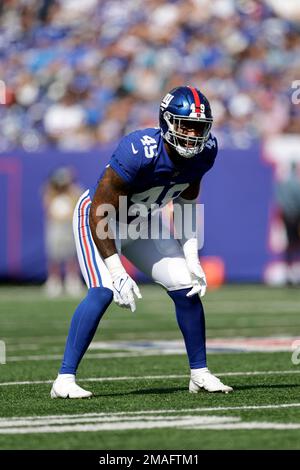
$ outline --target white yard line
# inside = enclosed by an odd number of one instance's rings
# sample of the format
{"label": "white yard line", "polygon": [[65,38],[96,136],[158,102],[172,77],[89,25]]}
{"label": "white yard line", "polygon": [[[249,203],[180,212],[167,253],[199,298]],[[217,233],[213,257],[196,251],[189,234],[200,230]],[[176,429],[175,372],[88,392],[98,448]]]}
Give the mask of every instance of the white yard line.
{"label": "white yard line", "polygon": [[[0,434],[24,434],[47,433],[85,432],[133,430],[173,428],[199,430],[235,430],[244,429],[251,430],[255,429],[288,430],[300,430],[300,423],[257,422],[242,422],[240,417],[228,416],[195,415],[195,408],[192,415],[181,415],[165,416],[160,413],[166,413],[165,410],[156,411],[157,416],[150,416],[144,412],[138,416],[131,413],[123,413],[123,417],[118,416],[114,413],[105,415],[101,413],[92,417],[90,414],[81,415],[49,417],[23,418],[16,418],[12,420],[4,419],[0,420]],[[205,411],[211,410],[211,408],[206,408]]]}
{"label": "white yard line", "polygon": [[[36,427],[54,425],[82,424],[113,423],[131,422],[142,421],[149,421],[156,422],[163,419],[167,423],[172,423],[176,420],[179,420],[183,418],[191,420],[196,416],[188,415],[183,415],[161,416],[163,415],[154,416],[147,414],[148,415],[128,416],[129,415],[120,416],[110,415],[108,414],[104,416],[96,416],[92,417],[83,415],[76,417],[56,417],[56,419],[45,417],[39,420],[28,418],[12,420],[8,419],[4,420],[0,419],[0,430],[4,428],[16,428],[24,426],[32,426]],[[241,419],[237,417],[225,417],[203,416],[200,418],[210,424],[214,421],[236,421]],[[199,418],[199,415],[195,417]]]}
{"label": "white yard line", "polygon": [[233,423],[215,424],[201,425],[197,426],[197,425],[192,426],[184,427],[184,429],[212,430],[262,430],[266,429],[273,430],[300,430],[300,423],[293,423],[259,422],[243,422],[241,423]]}
{"label": "white yard line", "polygon": [[[120,340],[118,341],[95,341],[91,344],[87,353],[86,358],[92,359],[133,358],[142,356],[181,355],[185,355],[186,351],[183,340],[156,340],[128,341]],[[294,349],[293,345],[299,344],[300,336],[276,336],[274,337],[256,337],[216,338],[207,340],[207,348],[210,353],[217,353],[224,352],[228,353],[251,352],[292,352]],[[44,361],[61,360],[61,355],[59,348],[55,351],[51,345],[51,354],[26,354],[10,355],[10,351],[17,350],[18,345],[7,345],[7,362]],[[38,346],[31,344],[27,347],[33,348]],[[25,344],[20,344],[19,348],[26,347]]]}
{"label": "white yard line", "polygon": [[[81,382],[98,382],[115,381],[138,380],[157,380],[176,379],[187,378],[190,376],[187,374],[173,374],[169,375],[159,375],[137,376],[104,377],[86,378],[81,377],[79,380]],[[216,373],[217,377],[236,376],[255,376],[278,375],[289,375],[300,374],[300,370],[286,370],[282,371],[245,371]],[[49,384],[53,382],[53,380],[39,380],[37,381],[24,381],[4,382],[0,382],[0,386],[28,385]]]}
{"label": "white yard line", "polygon": [[[88,352],[85,356],[86,359],[102,359],[125,358],[148,357],[153,356],[153,357],[165,355],[166,356],[175,355],[185,355],[186,353],[185,349],[180,350],[170,349],[150,349],[148,350],[142,350],[135,352],[114,352],[90,354]],[[279,348],[269,349],[264,351],[259,347],[247,350],[239,347],[222,347],[217,345],[214,347],[208,347],[209,354],[218,354],[222,353],[227,354],[231,354],[253,352],[263,352],[267,353],[278,352],[288,352],[293,353],[285,348]],[[5,359],[7,363],[14,362],[44,361],[61,360],[63,354],[52,354],[48,355],[39,355],[17,356],[9,356]]]}
{"label": "white yard line", "polygon": [[103,423],[91,425],[91,424],[84,425],[56,426],[27,427],[13,429],[9,428],[0,429],[0,433],[5,435],[9,434],[13,435],[20,434],[37,434],[68,433],[89,432],[120,431],[171,428],[177,428],[181,429],[214,431],[235,430],[263,430],[267,429],[272,430],[300,430],[300,424],[286,423],[286,424],[267,422],[264,423],[256,422],[213,424],[197,424],[197,420],[185,420],[175,421],[171,424],[167,423],[163,420],[159,422],[151,422],[147,423],[143,422],[127,423]]}
{"label": "white yard line", "polygon": [[37,423],[47,420],[49,424],[54,424],[60,420],[64,419],[68,420],[72,418],[75,422],[81,419],[88,419],[91,421],[98,418],[105,420],[114,417],[118,417],[118,418],[135,416],[139,417],[149,415],[171,414],[186,413],[206,412],[231,411],[259,410],[268,409],[275,409],[300,408],[300,402],[294,403],[286,403],[274,405],[250,405],[232,406],[226,407],[222,406],[216,407],[202,407],[182,409],[165,409],[117,412],[109,412],[89,413],[56,415],[13,417],[8,417],[0,418],[0,427],[7,422],[11,423],[17,427],[18,422],[25,420],[29,422],[33,421]]}
{"label": "white yard line", "polygon": [[141,418],[133,420],[125,420],[113,422],[108,422],[102,419],[102,422],[92,422],[85,424],[77,424],[73,422],[68,425],[60,425],[56,422],[54,425],[44,424],[39,424],[31,426],[22,425],[14,428],[8,427],[0,427],[0,434],[18,434],[41,433],[55,433],[78,432],[89,432],[102,431],[125,430],[147,429],[168,428],[181,428],[198,427],[207,425],[218,424],[233,423],[240,420],[238,418],[211,416],[177,416],[166,420],[164,416],[160,416],[155,419],[147,417],[143,421]]}
{"label": "white yard line", "polygon": [[[173,351],[163,350],[158,350],[152,351],[148,351],[130,352],[112,352],[108,353],[88,354],[85,355],[85,358],[90,359],[98,359],[121,358],[133,357],[148,356],[155,356],[164,354],[168,355],[172,354],[172,355],[177,353]],[[54,354],[50,355],[39,355],[17,356],[7,356],[7,362],[14,362],[37,361],[42,361],[59,360],[62,358],[62,354]],[[185,352],[183,351],[176,354],[184,354]]]}

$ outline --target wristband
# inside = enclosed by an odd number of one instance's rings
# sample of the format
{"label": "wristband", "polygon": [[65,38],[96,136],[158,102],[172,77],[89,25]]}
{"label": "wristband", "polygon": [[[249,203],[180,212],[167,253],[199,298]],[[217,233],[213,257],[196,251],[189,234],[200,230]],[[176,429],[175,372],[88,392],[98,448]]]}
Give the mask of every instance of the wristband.
{"label": "wristband", "polygon": [[186,259],[197,258],[198,261],[198,242],[196,238],[192,238],[184,242],[183,247],[184,254]]}
{"label": "wristband", "polygon": [[113,280],[117,279],[120,275],[126,274],[126,271],[120,259],[119,255],[116,253],[104,259],[107,269],[108,269]]}

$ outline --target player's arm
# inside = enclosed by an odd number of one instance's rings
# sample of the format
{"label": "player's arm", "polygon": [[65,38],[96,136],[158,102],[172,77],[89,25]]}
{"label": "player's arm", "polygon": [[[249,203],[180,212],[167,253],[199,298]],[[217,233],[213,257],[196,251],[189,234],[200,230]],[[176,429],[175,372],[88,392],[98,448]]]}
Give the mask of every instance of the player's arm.
{"label": "player's arm", "polygon": [[138,298],[142,298],[138,287],[134,281],[127,273],[123,266],[117,251],[114,236],[110,231],[108,221],[111,215],[113,217],[118,213],[120,196],[128,196],[130,189],[128,184],[112,169],[108,167],[99,183],[92,201],[89,218],[89,223],[94,241],[111,275],[114,292],[114,300],[119,306],[130,307],[133,312],[135,308],[134,293]]}
{"label": "player's arm", "polygon": [[[180,235],[180,242],[182,246],[189,271],[190,271],[193,286],[187,295],[189,297],[199,293],[201,296],[205,295],[207,284],[205,274],[200,264],[198,254],[198,244],[196,226],[193,230],[193,224],[197,219],[197,199],[200,189],[200,179],[194,182],[175,199],[174,203],[178,205],[178,215],[174,217],[175,232]],[[173,210],[176,211],[176,205]]]}

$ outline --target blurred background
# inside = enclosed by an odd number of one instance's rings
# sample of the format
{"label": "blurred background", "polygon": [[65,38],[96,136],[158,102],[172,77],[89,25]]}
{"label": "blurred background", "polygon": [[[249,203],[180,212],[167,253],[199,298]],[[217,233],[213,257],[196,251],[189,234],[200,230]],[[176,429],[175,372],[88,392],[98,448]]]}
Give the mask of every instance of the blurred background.
{"label": "blurred background", "polygon": [[[214,118],[214,132],[218,139],[220,150],[214,169],[204,178],[201,199],[205,206],[205,244],[200,256],[210,285],[215,288],[225,282],[257,282],[280,286],[286,284],[297,285],[300,281],[300,6],[297,0],[123,0],[1,0],[0,5],[0,216],[0,277],[2,281],[43,283],[56,269],[52,261],[65,262],[66,275],[74,286],[78,275],[71,250],[67,261],[49,246],[49,218],[55,211],[64,226],[69,219],[75,195],[94,184],[120,138],[134,129],[158,125],[159,103],[165,93],[175,86],[187,84],[200,88],[211,102]],[[49,184],[67,174],[69,188],[49,190]],[[68,241],[68,231],[58,225],[53,237],[62,232]],[[128,267],[139,280],[146,280],[141,274]],[[48,289],[61,289],[48,283]]]}

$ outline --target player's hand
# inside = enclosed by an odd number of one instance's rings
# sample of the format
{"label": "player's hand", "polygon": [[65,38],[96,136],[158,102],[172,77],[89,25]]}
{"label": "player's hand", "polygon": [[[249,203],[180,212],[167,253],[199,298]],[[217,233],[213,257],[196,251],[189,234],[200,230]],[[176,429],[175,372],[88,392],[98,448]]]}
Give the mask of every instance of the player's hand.
{"label": "player's hand", "polygon": [[120,307],[130,308],[133,313],[136,309],[134,295],[141,300],[142,296],[138,287],[134,280],[126,273],[120,275],[113,280],[113,286],[114,300]]}
{"label": "player's hand", "polygon": [[198,257],[193,257],[189,259],[186,259],[187,265],[191,275],[192,281],[192,289],[188,292],[186,296],[190,297],[196,294],[200,294],[200,298],[204,296],[206,292],[207,284],[206,277],[204,272],[199,261]]}

